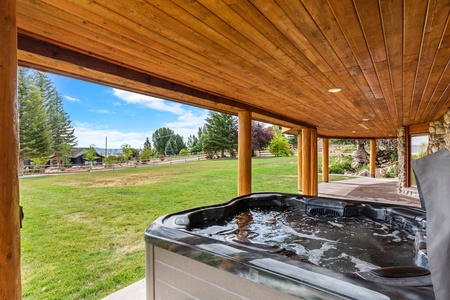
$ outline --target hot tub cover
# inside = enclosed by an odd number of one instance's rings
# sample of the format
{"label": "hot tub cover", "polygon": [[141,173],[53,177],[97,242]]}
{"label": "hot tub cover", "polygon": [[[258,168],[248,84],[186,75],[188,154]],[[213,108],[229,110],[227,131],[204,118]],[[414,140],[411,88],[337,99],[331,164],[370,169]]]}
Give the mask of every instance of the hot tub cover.
{"label": "hot tub cover", "polygon": [[427,220],[427,250],[434,292],[437,299],[447,300],[450,299],[450,200],[450,152],[445,148],[435,153],[419,159],[412,162],[413,169],[416,177],[419,194],[422,204],[426,210]]}

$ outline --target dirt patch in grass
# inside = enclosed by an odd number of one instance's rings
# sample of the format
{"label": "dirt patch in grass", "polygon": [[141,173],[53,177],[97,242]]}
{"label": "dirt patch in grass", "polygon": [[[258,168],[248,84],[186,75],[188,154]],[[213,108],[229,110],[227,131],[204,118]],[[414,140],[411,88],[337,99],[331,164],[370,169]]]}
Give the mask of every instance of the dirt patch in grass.
{"label": "dirt patch in grass", "polygon": [[141,174],[120,174],[120,176],[112,176],[104,177],[106,176],[93,177],[89,177],[89,181],[82,181],[84,182],[76,181],[68,181],[62,182],[59,184],[66,186],[80,186],[93,188],[108,187],[138,186],[151,185],[156,183],[169,176],[150,176],[146,177]]}

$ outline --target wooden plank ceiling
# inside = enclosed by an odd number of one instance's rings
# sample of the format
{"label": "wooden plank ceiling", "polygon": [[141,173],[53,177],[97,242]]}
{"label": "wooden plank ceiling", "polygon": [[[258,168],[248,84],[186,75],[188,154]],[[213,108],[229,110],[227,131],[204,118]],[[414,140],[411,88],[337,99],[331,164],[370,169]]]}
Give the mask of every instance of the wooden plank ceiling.
{"label": "wooden plank ceiling", "polygon": [[[17,0],[17,12],[19,39],[19,63],[23,65],[211,109],[236,114],[239,109],[252,109],[254,118],[292,128],[294,132],[303,126],[317,127],[319,135],[330,137],[383,138],[396,136],[396,127],[438,120],[450,106],[450,76],[449,59],[450,49],[449,0],[378,0],[135,0]],[[330,93],[330,88],[340,88],[342,92]]]}

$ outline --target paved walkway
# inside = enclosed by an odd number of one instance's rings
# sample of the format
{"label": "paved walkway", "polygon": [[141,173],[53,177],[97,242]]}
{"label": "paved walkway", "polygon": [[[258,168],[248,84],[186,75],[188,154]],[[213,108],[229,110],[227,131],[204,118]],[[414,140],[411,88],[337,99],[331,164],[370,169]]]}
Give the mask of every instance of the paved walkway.
{"label": "paved walkway", "polygon": [[360,177],[352,179],[319,184],[319,195],[326,197],[333,197],[351,199],[356,199],[368,201],[390,203],[394,202],[403,205],[407,205],[420,207],[420,199],[397,193],[397,179]]}
{"label": "paved walkway", "polygon": [[[396,187],[397,183],[397,179],[386,179],[361,177],[358,178],[319,184],[319,196],[338,198],[355,199],[377,202],[392,203],[396,203],[400,204],[420,207],[420,200],[418,199],[397,193]],[[145,278],[102,299],[105,300],[126,300],[130,299],[137,300],[145,300]]]}

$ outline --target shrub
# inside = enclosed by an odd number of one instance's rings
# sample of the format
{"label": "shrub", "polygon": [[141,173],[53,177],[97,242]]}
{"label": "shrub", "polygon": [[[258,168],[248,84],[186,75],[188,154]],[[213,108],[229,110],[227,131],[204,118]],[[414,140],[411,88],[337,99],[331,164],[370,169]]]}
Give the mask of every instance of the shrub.
{"label": "shrub", "polygon": [[396,165],[394,165],[390,167],[386,170],[386,177],[389,178],[396,178],[398,175],[398,166]]}

